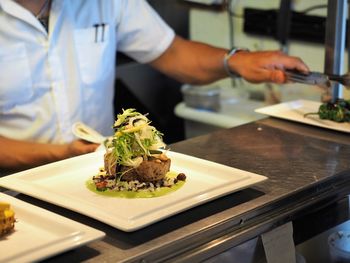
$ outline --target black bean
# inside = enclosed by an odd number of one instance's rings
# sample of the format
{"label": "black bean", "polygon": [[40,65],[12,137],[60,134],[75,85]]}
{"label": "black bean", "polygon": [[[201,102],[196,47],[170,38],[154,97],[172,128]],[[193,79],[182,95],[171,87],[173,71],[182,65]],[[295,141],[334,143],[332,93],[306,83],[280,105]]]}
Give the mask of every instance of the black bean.
{"label": "black bean", "polygon": [[176,179],[181,181],[185,181],[186,179],[186,175],[184,173],[180,173],[178,174]]}

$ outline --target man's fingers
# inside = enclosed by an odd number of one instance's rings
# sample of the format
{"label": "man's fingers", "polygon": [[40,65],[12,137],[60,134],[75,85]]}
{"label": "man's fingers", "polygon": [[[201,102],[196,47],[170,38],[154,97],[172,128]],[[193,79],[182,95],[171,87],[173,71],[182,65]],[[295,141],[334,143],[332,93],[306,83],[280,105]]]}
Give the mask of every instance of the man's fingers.
{"label": "man's fingers", "polygon": [[281,84],[286,82],[286,77],[283,71],[279,70],[273,70],[271,71],[270,72],[270,81],[274,83]]}
{"label": "man's fingers", "polygon": [[76,140],[72,142],[69,146],[70,155],[73,156],[89,153],[95,151],[99,146],[99,144],[98,144],[87,142],[83,140]]}
{"label": "man's fingers", "polygon": [[309,72],[309,68],[308,67],[300,58],[296,57],[292,57],[284,56],[283,60],[284,68],[287,69],[293,69],[299,71],[303,73],[307,73]]}

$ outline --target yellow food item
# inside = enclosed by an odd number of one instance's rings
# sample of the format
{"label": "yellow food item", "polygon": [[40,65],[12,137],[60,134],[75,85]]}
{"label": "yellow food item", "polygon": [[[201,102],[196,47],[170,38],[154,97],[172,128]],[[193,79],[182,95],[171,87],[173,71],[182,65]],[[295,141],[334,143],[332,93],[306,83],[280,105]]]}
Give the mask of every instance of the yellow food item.
{"label": "yellow food item", "polygon": [[5,202],[0,201],[0,236],[2,236],[14,229],[15,219],[15,214],[13,210],[11,208],[10,204]]}

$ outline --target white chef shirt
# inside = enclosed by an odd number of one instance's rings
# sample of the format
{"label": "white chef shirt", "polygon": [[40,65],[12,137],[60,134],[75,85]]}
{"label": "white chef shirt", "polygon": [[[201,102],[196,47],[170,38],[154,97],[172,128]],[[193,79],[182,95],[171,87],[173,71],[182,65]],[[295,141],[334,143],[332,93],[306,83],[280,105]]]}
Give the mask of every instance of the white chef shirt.
{"label": "white chef shirt", "polygon": [[[137,61],[143,63],[149,62],[160,56],[169,46],[173,40],[174,33],[144,0],[53,0],[50,13],[49,34],[33,14],[12,0],[0,0],[0,135],[8,138],[55,143],[64,143],[73,140],[71,129],[73,122],[80,121],[86,123],[105,135],[111,134],[114,121],[113,108],[116,50],[123,52]],[[100,23],[98,28],[93,26]],[[104,29],[100,24],[105,24]]]}

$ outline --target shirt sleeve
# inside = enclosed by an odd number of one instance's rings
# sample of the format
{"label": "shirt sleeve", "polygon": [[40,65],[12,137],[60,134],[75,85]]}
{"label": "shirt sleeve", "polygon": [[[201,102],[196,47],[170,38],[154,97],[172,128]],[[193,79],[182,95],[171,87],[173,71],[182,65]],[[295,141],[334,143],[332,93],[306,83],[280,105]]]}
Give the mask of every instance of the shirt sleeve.
{"label": "shirt sleeve", "polygon": [[173,40],[175,35],[174,31],[162,19],[145,0],[123,0],[121,6],[119,20],[117,23],[116,35],[117,39],[117,50],[126,54],[135,60],[141,63],[147,63],[152,61],[157,58],[169,47]]}

